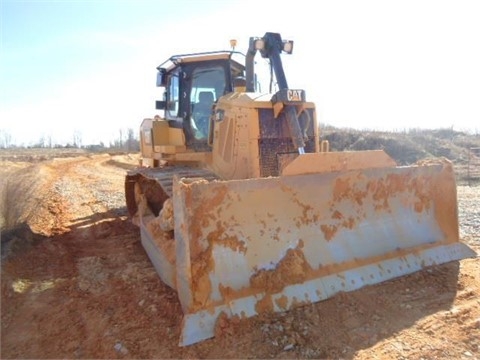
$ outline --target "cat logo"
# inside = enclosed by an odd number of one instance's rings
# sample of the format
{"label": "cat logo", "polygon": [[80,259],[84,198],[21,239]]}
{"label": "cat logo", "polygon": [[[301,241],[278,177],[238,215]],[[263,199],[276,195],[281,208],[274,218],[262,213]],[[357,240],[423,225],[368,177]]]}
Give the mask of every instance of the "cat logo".
{"label": "cat logo", "polygon": [[302,99],[302,90],[288,90],[287,95],[288,102],[289,101],[301,101]]}

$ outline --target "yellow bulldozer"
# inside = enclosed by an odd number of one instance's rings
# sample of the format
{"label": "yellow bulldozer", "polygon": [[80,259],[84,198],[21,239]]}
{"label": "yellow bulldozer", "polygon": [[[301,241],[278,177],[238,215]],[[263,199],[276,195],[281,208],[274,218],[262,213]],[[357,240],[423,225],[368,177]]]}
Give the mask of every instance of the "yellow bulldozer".
{"label": "yellow bulldozer", "polygon": [[[382,150],[347,152],[329,151],[327,142],[320,140],[315,105],[306,101],[305,90],[288,87],[281,55],[292,53],[294,42],[282,39],[281,34],[268,32],[262,37],[251,37],[246,55],[233,50],[174,55],[158,67],[157,86],[164,88],[164,98],[155,105],[162,115],[144,119],[140,128],[141,150],[141,166],[128,172],[125,183],[126,203],[133,222],[140,227],[141,243],[162,280],[177,291],[184,315],[179,345],[186,346],[214,336],[215,322],[221,316],[245,318],[266,312],[280,312],[329,298],[339,292],[347,292],[414,272],[428,266],[475,256],[474,252],[459,241],[455,175],[450,162],[440,159],[409,166],[399,166]],[[271,85],[268,92],[260,92],[255,66],[258,55],[270,65]]]}

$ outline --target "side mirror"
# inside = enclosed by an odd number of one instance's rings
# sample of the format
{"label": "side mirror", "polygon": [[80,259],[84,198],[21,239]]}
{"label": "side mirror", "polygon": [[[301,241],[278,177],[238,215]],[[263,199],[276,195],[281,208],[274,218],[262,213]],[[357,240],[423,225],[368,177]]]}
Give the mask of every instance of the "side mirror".
{"label": "side mirror", "polygon": [[157,99],[155,106],[156,109],[159,110],[165,110],[166,108],[166,101],[158,101]]}
{"label": "side mirror", "polygon": [[157,75],[156,86],[159,87],[165,87],[166,85],[166,70],[162,68],[161,67],[158,71]]}

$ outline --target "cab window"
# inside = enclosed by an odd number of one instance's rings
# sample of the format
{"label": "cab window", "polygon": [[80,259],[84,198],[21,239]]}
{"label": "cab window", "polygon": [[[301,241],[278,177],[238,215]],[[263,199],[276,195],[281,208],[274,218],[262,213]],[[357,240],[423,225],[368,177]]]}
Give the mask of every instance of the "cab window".
{"label": "cab window", "polygon": [[169,78],[168,91],[168,96],[167,101],[166,112],[167,118],[174,118],[179,117],[179,96],[180,92],[179,87],[179,71],[174,71]]}
{"label": "cab window", "polygon": [[190,96],[192,125],[196,139],[201,140],[206,139],[208,135],[209,120],[214,102],[221,96],[224,94],[226,86],[225,73],[224,67],[220,65],[214,65],[216,66],[202,67],[198,67],[193,70],[192,75],[192,80]]}

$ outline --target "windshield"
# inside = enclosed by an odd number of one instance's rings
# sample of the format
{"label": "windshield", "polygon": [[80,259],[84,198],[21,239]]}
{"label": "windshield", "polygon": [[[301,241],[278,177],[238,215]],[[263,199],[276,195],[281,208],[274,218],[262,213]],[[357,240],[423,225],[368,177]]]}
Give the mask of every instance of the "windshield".
{"label": "windshield", "polygon": [[192,86],[190,94],[190,101],[192,108],[192,125],[196,139],[206,139],[208,135],[209,120],[214,102],[225,93],[226,85],[224,66],[219,65],[203,67],[195,68],[192,74]]}

